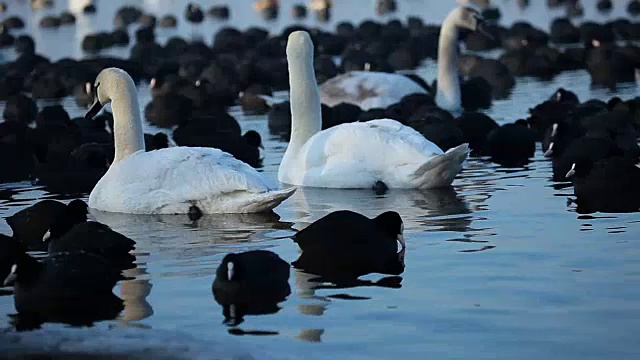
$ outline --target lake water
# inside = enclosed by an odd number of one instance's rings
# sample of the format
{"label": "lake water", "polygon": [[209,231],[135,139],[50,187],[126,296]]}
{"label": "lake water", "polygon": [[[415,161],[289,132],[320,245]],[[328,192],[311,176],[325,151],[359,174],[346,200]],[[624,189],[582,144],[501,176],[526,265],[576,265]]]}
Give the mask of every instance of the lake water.
{"label": "lake water", "polygon": [[[0,340],[46,343],[53,349],[127,352],[142,348],[170,357],[196,357],[188,351],[202,347],[202,359],[229,355],[238,350],[256,357],[288,358],[415,359],[637,359],[640,351],[640,216],[636,214],[597,214],[581,217],[568,202],[573,188],[557,189],[551,181],[551,166],[538,149],[533,162],[523,168],[507,169],[482,159],[470,159],[454,184],[454,191],[393,191],[375,198],[370,191],[302,189],[276,209],[277,216],[251,215],[207,216],[193,223],[183,216],[144,216],[95,214],[96,218],[137,241],[138,269],[128,274],[137,278],[120,284],[113,291],[127,302],[120,319],[96,324],[93,329],[76,329],[50,324],[34,334],[15,334],[7,322],[14,311],[12,296],[0,296]],[[275,315],[249,316],[237,328],[271,335],[267,336],[236,336],[223,322],[222,308],[213,300],[211,285],[216,267],[226,252],[266,248],[293,262],[300,252],[288,236],[331,211],[347,208],[372,216],[388,210],[398,211],[405,221],[407,242],[406,265],[400,288],[368,287],[314,290],[306,274],[291,270],[292,293]],[[605,90],[591,91],[586,71],[565,72],[548,83],[520,78],[511,98],[496,102],[487,113],[501,123],[525,117],[529,108],[547,98],[559,85],[575,91],[582,100],[613,97]],[[36,39],[38,51],[54,58],[82,56],[78,43],[87,32],[111,29],[114,10],[122,3],[141,3],[136,1],[100,1],[98,17],[79,17],[77,26],[45,31],[29,22],[26,29]],[[247,117],[232,109],[244,129],[256,129],[266,138],[264,174],[273,179],[287,144],[268,134],[265,117]],[[268,24],[252,11],[250,0],[233,0],[230,4],[234,26],[263,25],[277,32],[290,22],[288,8],[294,1],[281,1],[283,18]],[[0,185],[14,192],[10,201],[0,201],[0,213],[4,218],[41,199],[54,196],[26,183]],[[504,24],[523,18],[544,29],[558,12],[549,12],[540,0],[523,12],[511,1],[495,1],[502,8]],[[421,16],[427,21],[439,22],[453,5],[454,1],[401,0],[399,18],[409,14]],[[371,0],[335,1],[334,23],[343,19],[358,20],[375,16]],[[185,1],[142,1],[153,14],[182,13]],[[209,42],[215,29],[225,25],[209,19],[201,30]],[[9,2],[10,12],[31,13],[26,1]],[[588,18],[600,21],[609,18],[595,13],[593,1],[584,1]],[[435,64],[428,62],[418,72],[428,80],[435,78]],[[139,88],[142,106],[150,99],[147,85]],[[64,102],[73,117],[83,112],[68,100]],[[626,88],[616,95],[626,98],[636,95],[636,88]],[[611,17],[624,15],[623,1],[617,2]],[[177,31],[186,37],[192,32],[189,24],[181,24]],[[10,234],[10,228],[2,221],[0,232]],[[68,5],[58,0],[55,14]],[[160,39],[175,32],[160,30]],[[364,278],[377,281],[383,276],[371,275]],[[32,19],[36,20],[46,12],[38,12]],[[206,1],[207,6],[224,2]],[[3,57],[12,58],[10,50]]]}

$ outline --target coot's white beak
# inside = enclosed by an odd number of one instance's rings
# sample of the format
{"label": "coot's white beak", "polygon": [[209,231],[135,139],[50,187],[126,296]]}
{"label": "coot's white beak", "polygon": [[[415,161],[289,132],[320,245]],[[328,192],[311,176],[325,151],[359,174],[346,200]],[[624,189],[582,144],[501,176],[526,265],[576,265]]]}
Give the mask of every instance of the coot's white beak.
{"label": "coot's white beak", "polygon": [[405,266],[405,260],[406,250],[404,247],[398,254],[398,259],[400,263],[404,266]]}
{"label": "coot's white beak", "polygon": [[17,278],[17,273],[16,275],[17,269],[17,264],[14,264],[11,269],[11,273],[7,276],[3,283],[3,286],[13,286]]}
{"label": "coot's white beak", "polygon": [[401,244],[401,248],[404,249],[406,248],[406,244],[403,234],[399,234],[397,238],[397,239],[400,243]]}
{"label": "coot's white beak", "polygon": [[228,276],[227,278],[230,282],[233,278],[234,272],[234,263],[232,262],[228,262],[227,265],[227,274]]}
{"label": "coot's white beak", "polygon": [[569,179],[575,175],[575,163],[573,163],[571,169],[567,172],[568,173],[564,176]]}
{"label": "coot's white beak", "polygon": [[545,157],[550,157],[554,154],[553,153],[554,142],[551,142],[547,150],[544,154]]}
{"label": "coot's white beak", "polygon": [[51,236],[50,230],[48,230],[44,235],[42,239],[43,242],[46,242],[50,240]]}
{"label": "coot's white beak", "polygon": [[400,242],[401,246],[401,249],[405,249],[406,247],[406,243],[403,235],[404,231],[404,223],[401,223],[400,233],[399,233],[397,237],[397,241]]}

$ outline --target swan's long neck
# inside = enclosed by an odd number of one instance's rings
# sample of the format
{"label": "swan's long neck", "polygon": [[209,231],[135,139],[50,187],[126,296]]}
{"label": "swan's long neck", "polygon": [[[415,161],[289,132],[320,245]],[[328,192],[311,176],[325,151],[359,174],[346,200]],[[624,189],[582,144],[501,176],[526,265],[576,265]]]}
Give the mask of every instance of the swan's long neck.
{"label": "swan's long neck", "polygon": [[452,18],[448,17],[442,25],[441,32],[439,37],[437,73],[437,87],[436,102],[438,106],[448,110],[456,110],[460,108],[461,104],[461,95],[460,84],[457,70],[458,34],[458,30]]}
{"label": "swan's long neck", "polygon": [[291,138],[283,159],[283,164],[296,157],[303,146],[313,135],[321,131],[322,121],[320,97],[313,66],[313,54],[300,54],[288,59],[290,89],[291,117]]}
{"label": "swan's long neck", "polygon": [[115,164],[130,155],[138,151],[145,149],[144,138],[139,103],[136,94],[135,86],[132,82],[126,84],[126,88],[111,96],[111,101],[114,120],[115,155],[114,162]]}

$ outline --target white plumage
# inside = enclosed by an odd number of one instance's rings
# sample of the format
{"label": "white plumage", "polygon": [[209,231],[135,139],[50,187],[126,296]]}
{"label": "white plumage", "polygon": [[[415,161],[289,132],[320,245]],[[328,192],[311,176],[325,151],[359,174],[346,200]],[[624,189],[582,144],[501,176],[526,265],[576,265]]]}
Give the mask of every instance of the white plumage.
{"label": "white plumage", "polygon": [[111,102],[113,111],[116,155],[114,162],[92,190],[89,199],[89,206],[98,211],[143,214],[187,214],[193,205],[203,213],[251,213],[271,210],[294,193],[296,188],[281,190],[261,176],[255,169],[219,149],[191,147],[174,147],[148,152],[144,151],[139,107],[135,91],[135,85],[127,73],[119,69],[110,68],[102,71],[95,82],[99,106]]}
{"label": "white plumage", "polygon": [[413,129],[393,120],[386,119],[343,124],[321,131],[321,114],[320,99],[313,69],[313,45],[307,32],[297,31],[289,36],[287,48],[291,91],[292,130],[291,139],[279,168],[278,179],[283,183],[305,186],[333,188],[371,188],[378,180],[393,188],[430,188],[448,186],[461,169],[469,150],[466,144],[451,149],[446,153]]}
{"label": "white plumage", "polygon": [[[320,95],[322,103],[331,106],[344,102],[360,106],[364,111],[373,108],[386,108],[401,101],[403,97],[416,93],[424,94],[429,92],[415,82],[403,74],[362,71],[351,71],[328,80],[320,86]],[[435,101],[438,106],[449,111],[460,111],[462,104],[460,82],[457,67],[459,29],[464,28],[477,31],[480,15],[477,10],[463,6],[452,9],[442,24],[438,42],[438,57],[437,90],[435,97]],[[469,6],[482,6],[487,0],[458,0],[459,4]]]}
{"label": "white plumage", "polygon": [[102,211],[147,214],[166,214],[187,213],[192,205],[196,206],[204,213],[246,213],[268,211],[286,199],[295,189],[276,191],[277,187],[265,179],[254,169],[229,154],[213,148],[173,147],[149,152],[140,151],[133,154],[118,163],[114,163],[100,180],[91,193],[89,200],[89,207]]}
{"label": "white plumage", "polygon": [[332,107],[342,102],[353,104],[359,106],[364,110],[368,110],[374,108],[386,108],[398,102],[405,96],[416,93],[426,94],[428,92],[414,81],[403,75],[390,73],[359,71],[352,71],[337,76],[327,81],[320,86],[320,95],[322,103]]}
{"label": "white plumage", "polygon": [[464,144],[450,150],[446,153],[415,130],[394,120],[385,119],[359,123],[350,123],[337,126],[318,133],[310,138],[301,149],[297,157],[279,172],[279,180],[284,183],[314,187],[337,188],[369,188],[377,181],[381,181],[391,188],[432,188],[450,185],[455,177],[460,171],[468,153],[468,146]]}

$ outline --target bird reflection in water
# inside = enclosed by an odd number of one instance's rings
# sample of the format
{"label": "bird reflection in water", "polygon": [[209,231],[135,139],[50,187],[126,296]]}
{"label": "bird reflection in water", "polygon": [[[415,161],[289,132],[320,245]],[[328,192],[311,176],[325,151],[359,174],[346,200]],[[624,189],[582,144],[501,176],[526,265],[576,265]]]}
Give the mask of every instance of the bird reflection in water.
{"label": "bird reflection in water", "polygon": [[77,296],[72,299],[74,301],[67,302],[65,307],[59,307],[49,306],[43,307],[41,312],[37,315],[20,313],[9,315],[10,319],[10,324],[18,331],[29,331],[39,329],[45,323],[59,323],[66,324],[77,327],[88,327],[99,321],[112,320],[116,318],[124,308],[122,299],[113,294],[98,298],[91,296]]}
{"label": "bird reflection in water", "polygon": [[155,313],[146,298],[151,294],[152,285],[148,278],[148,274],[145,268],[139,267],[127,271],[126,275],[134,279],[123,281],[120,284],[120,295],[124,302],[124,311],[119,318],[123,326],[129,326],[142,327],[142,324],[136,323],[129,323],[142,320],[151,316]]}

